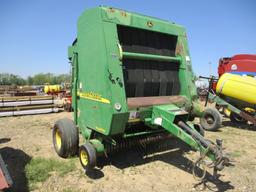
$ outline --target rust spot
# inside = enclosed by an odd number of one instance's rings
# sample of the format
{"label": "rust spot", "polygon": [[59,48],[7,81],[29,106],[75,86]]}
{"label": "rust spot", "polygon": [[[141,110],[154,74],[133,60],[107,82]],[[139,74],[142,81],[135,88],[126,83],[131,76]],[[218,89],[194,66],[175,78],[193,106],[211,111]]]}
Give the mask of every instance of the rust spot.
{"label": "rust spot", "polygon": [[110,7],[109,9],[111,13],[114,13],[115,11],[116,10]]}
{"label": "rust spot", "polygon": [[96,106],[92,106],[92,109],[98,109],[98,107]]}
{"label": "rust spot", "polygon": [[184,49],[183,44],[179,43],[178,42],[175,53],[177,55],[183,55],[184,53]]}
{"label": "rust spot", "polygon": [[243,111],[241,111],[239,115],[243,118],[251,122],[255,125],[256,125],[256,121],[255,117],[254,117],[251,115],[250,115]]}
{"label": "rust spot", "polygon": [[147,24],[148,27],[153,27],[153,22],[152,21],[148,21]]}
{"label": "rust spot", "polygon": [[126,12],[122,11],[120,11],[121,16],[126,17],[127,17],[127,16]]}

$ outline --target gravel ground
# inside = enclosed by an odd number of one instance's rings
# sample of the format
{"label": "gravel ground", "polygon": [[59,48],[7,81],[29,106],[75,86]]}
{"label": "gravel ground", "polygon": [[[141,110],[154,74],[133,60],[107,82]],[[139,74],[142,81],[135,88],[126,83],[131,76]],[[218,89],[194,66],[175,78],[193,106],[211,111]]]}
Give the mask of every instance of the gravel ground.
{"label": "gravel ground", "polygon": [[[256,191],[256,131],[250,129],[251,127],[247,125],[240,127],[235,127],[226,119],[222,128],[217,132],[206,132],[206,137],[212,140],[219,138],[223,138],[225,150],[230,156],[234,165],[226,168],[222,171],[219,179],[215,180],[208,173],[207,181],[203,183],[194,179],[191,173],[191,163],[197,159],[198,153],[192,151],[182,142],[174,138],[158,143],[152,144],[145,148],[137,147],[102,158],[99,162],[100,168],[91,173],[85,174],[81,167],[78,159],[75,161],[76,169],[62,177],[54,173],[44,182],[37,184],[33,191],[91,191],[89,192],[110,191],[130,191],[134,192],[149,191],[234,191]],[[24,170],[25,166],[30,162],[32,158],[39,157],[57,159],[64,162],[70,159],[60,159],[53,150],[52,141],[51,128],[54,122],[58,119],[64,117],[73,118],[71,113],[62,112],[42,115],[12,117],[0,118],[0,151],[9,169],[15,184],[12,191],[29,191],[29,182],[26,177]]]}

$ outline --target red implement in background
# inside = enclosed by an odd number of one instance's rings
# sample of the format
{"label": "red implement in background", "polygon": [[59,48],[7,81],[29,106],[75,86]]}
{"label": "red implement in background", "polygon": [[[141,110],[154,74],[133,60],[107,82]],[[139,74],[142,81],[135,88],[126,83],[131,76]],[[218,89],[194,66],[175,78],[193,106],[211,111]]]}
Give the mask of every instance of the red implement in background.
{"label": "red implement in background", "polygon": [[4,174],[0,168],[0,190],[2,190],[8,188],[9,186],[5,178]]}
{"label": "red implement in background", "polygon": [[10,188],[12,184],[13,183],[9,173],[5,164],[2,158],[1,153],[0,155],[0,190],[2,190]]}
{"label": "red implement in background", "polygon": [[249,75],[256,76],[256,54],[241,54],[230,57],[221,58],[219,61],[218,71],[219,77],[223,74],[228,72],[229,73],[237,74],[242,75]]}

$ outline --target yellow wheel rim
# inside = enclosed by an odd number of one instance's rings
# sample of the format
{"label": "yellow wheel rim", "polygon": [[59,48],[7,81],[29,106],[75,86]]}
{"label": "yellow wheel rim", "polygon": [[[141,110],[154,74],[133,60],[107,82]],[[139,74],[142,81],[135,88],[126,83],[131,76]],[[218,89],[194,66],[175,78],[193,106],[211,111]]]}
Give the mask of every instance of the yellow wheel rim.
{"label": "yellow wheel rim", "polygon": [[62,142],[61,139],[61,135],[58,129],[57,131],[56,129],[55,136],[57,149],[60,150]]}
{"label": "yellow wheel rim", "polygon": [[80,152],[80,158],[83,165],[86,166],[88,163],[88,156],[85,150],[82,149]]}
{"label": "yellow wheel rim", "polygon": [[228,118],[230,115],[231,111],[229,109],[225,108],[224,109],[224,113]]}
{"label": "yellow wheel rim", "polygon": [[255,110],[251,108],[248,107],[244,109],[246,112],[251,113],[255,113]]}

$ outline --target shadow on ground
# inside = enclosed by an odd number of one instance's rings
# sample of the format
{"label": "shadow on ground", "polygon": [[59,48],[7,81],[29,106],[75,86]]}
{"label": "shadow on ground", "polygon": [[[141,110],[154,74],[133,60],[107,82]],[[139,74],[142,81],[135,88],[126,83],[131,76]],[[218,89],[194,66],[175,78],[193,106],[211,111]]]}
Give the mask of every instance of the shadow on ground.
{"label": "shadow on ground", "polygon": [[12,138],[0,138],[0,144],[6,143],[12,140],[10,139]]}
{"label": "shadow on ground", "polygon": [[11,177],[13,181],[13,185],[11,189],[8,191],[19,192],[25,192],[29,191],[28,184],[28,182],[26,178],[25,170],[25,166],[30,162],[31,158],[31,157],[21,150],[8,147],[5,147],[0,149],[0,152],[7,167],[9,171]]}
{"label": "shadow on ground", "polygon": [[256,126],[247,124],[245,123],[234,123],[230,121],[223,121],[222,124],[224,127],[222,128],[226,128],[227,125],[229,127],[227,128],[236,129],[245,129],[251,131],[256,131]]}
{"label": "shadow on ground", "polygon": [[[158,142],[153,144],[150,144],[145,147],[134,147],[125,151],[120,151],[114,154],[108,155],[108,158],[103,158],[99,159],[98,167],[103,167],[107,165],[111,165],[116,167],[120,169],[129,168],[127,167],[137,166],[155,161],[163,161],[191,174],[192,178],[192,172],[193,162],[185,157],[184,156],[184,152],[191,150],[187,145],[177,139],[172,138],[171,140]],[[201,188],[203,189],[207,188],[213,191],[224,191],[234,189],[234,186],[231,185],[230,182],[223,182],[218,178],[214,178],[211,174],[207,172],[206,176],[204,181],[198,182],[194,187],[197,189]],[[104,173],[99,169],[96,169],[86,174],[93,179],[97,179],[103,177]]]}

